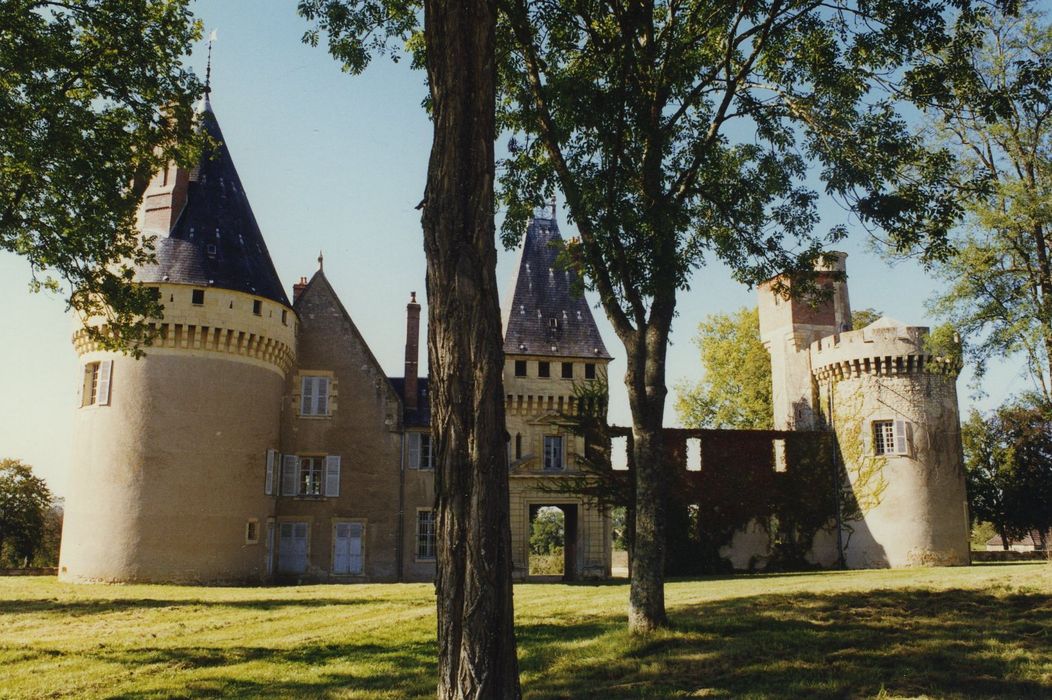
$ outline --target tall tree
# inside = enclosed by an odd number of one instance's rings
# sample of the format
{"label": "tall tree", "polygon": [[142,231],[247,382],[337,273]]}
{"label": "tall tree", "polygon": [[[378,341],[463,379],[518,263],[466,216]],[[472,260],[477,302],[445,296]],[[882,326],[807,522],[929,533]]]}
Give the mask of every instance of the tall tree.
{"label": "tall tree", "polygon": [[[967,342],[968,353],[981,374],[988,359],[1021,353],[1045,401],[1052,400],[1052,155],[1052,24],[1035,3],[1027,3],[1019,17],[996,13],[985,18],[978,31],[982,43],[959,46],[937,56],[916,74],[923,79],[917,92],[918,102],[932,118],[928,135],[933,143],[951,148],[958,154],[957,187],[967,213],[966,224],[955,241],[958,252],[937,268],[949,288],[932,302],[933,310],[954,324]],[[949,91],[925,89],[932,83],[949,87]]]}
{"label": "tall tree", "polygon": [[189,0],[0,0],[0,73],[3,77],[0,93],[0,248],[23,256],[29,261],[33,289],[47,288],[65,294],[68,305],[82,314],[108,316],[108,333],[97,337],[105,348],[132,349],[149,334],[143,318],[160,312],[148,290],[131,285],[133,265],[149,260],[152,248],[136,231],[135,213],[150,176],[169,160],[190,161],[198,144],[192,133],[192,103],[201,86],[182,63],[201,31],[188,10]]}
{"label": "tall tree", "polygon": [[700,350],[702,379],[696,383],[684,382],[677,387],[676,409],[684,426],[690,428],[772,429],[772,386],[770,357],[760,338],[758,308],[743,308],[735,312],[712,314],[699,324],[694,342]]}
{"label": "tall tree", "polygon": [[[665,509],[668,475],[663,459],[662,427],[666,395],[665,359],[678,293],[687,288],[691,272],[713,257],[725,262],[741,282],[754,283],[785,272],[795,279],[794,290],[808,293],[807,277],[824,247],[847,235],[843,226],[819,233],[814,182],[852,209],[862,223],[889,236],[897,246],[922,245],[930,260],[945,253],[944,237],[958,210],[941,183],[950,161],[944,154],[929,154],[895,110],[895,99],[913,75],[903,70],[918,52],[935,53],[951,42],[950,11],[940,1],[674,0],[550,1],[502,0],[502,71],[499,126],[517,134],[510,157],[501,164],[501,197],[508,208],[504,241],[516,240],[521,222],[555,189],[561,190],[580,237],[566,242],[564,259],[592,283],[626,353],[625,382],[631,407],[636,488],[635,535],[629,617],[630,628],[642,632],[666,624],[663,589]],[[977,19],[967,0],[954,1],[954,21],[968,26]]]}
{"label": "tall tree", "polygon": [[43,480],[33,474],[31,467],[17,460],[3,459],[0,463],[0,563],[7,565],[26,565],[44,544],[47,517],[52,504],[52,494]]}
{"label": "tall tree", "polygon": [[[437,589],[439,668],[438,696],[442,698],[515,698],[520,696],[513,618],[511,543],[509,517],[508,475],[502,381],[503,363],[501,322],[497,290],[494,215],[495,61],[496,3],[492,0],[425,0],[423,41],[434,132],[422,216],[427,263],[428,331],[432,427],[436,447]],[[369,49],[384,51],[385,42],[373,43],[371,29],[388,38],[409,33],[415,20],[410,4],[370,2],[348,3],[321,1],[300,3],[300,12],[328,34],[330,51],[354,71],[367,65]]]}
{"label": "tall tree", "polygon": [[986,416],[974,410],[962,427],[970,510],[973,520],[993,523],[1006,549],[1010,540],[1035,532],[1043,538],[1052,527],[1052,433],[1052,407],[1037,396],[1026,396],[1007,403]]}

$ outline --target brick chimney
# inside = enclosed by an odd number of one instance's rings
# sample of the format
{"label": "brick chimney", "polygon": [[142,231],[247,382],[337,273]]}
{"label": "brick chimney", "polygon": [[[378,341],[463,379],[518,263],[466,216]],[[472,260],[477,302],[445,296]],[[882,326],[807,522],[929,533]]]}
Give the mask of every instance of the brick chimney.
{"label": "brick chimney", "polygon": [[293,285],[293,303],[295,304],[301,295],[304,290],[307,286],[307,278],[302,276],[301,276],[300,280]]}
{"label": "brick chimney", "polygon": [[186,203],[189,179],[189,171],[170,162],[151,181],[146,189],[140,209],[141,231],[168,236]]}
{"label": "brick chimney", "polygon": [[407,328],[405,360],[405,375],[404,384],[405,394],[404,401],[406,410],[416,410],[418,406],[418,369],[420,313],[421,307],[416,300],[416,292],[414,291],[406,308]]}

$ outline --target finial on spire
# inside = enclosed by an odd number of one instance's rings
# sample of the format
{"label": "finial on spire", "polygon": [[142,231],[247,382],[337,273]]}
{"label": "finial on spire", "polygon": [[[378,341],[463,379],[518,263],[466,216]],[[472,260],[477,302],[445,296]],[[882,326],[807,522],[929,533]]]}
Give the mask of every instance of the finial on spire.
{"label": "finial on spire", "polygon": [[319,264],[319,271],[323,271],[323,254],[320,250],[317,260]]}
{"label": "finial on spire", "polygon": [[217,30],[213,29],[209,36],[207,53],[206,76],[204,91],[206,98],[211,92],[210,82],[211,64],[211,59],[213,43],[217,40]]}
{"label": "finial on spire", "polygon": [[550,203],[552,212],[551,218],[554,220],[556,219],[557,204],[557,200],[555,194],[553,193]]}

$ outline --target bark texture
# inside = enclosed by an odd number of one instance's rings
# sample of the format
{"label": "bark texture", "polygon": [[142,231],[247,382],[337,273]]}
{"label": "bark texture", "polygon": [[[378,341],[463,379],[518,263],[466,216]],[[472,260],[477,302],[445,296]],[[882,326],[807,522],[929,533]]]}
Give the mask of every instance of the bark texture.
{"label": "bark texture", "polygon": [[438,457],[436,473],[439,698],[519,698],[520,694],[513,622],[512,572],[507,465],[502,380],[503,361],[501,324],[495,268],[496,256],[494,223],[495,3],[488,0],[425,1],[425,33],[434,130],[422,219],[427,260],[428,326],[432,421]]}

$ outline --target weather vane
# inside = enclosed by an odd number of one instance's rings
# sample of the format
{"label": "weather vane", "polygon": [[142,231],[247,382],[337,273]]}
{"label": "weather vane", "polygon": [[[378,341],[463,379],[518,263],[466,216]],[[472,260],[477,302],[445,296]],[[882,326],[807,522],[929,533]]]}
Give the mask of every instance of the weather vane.
{"label": "weather vane", "polygon": [[213,44],[217,39],[217,30],[213,29],[209,35],[207,53],[206,74],[206,78],[204,92],[207,96],[211,91],[210,84],[211,62],[212,50]]}

